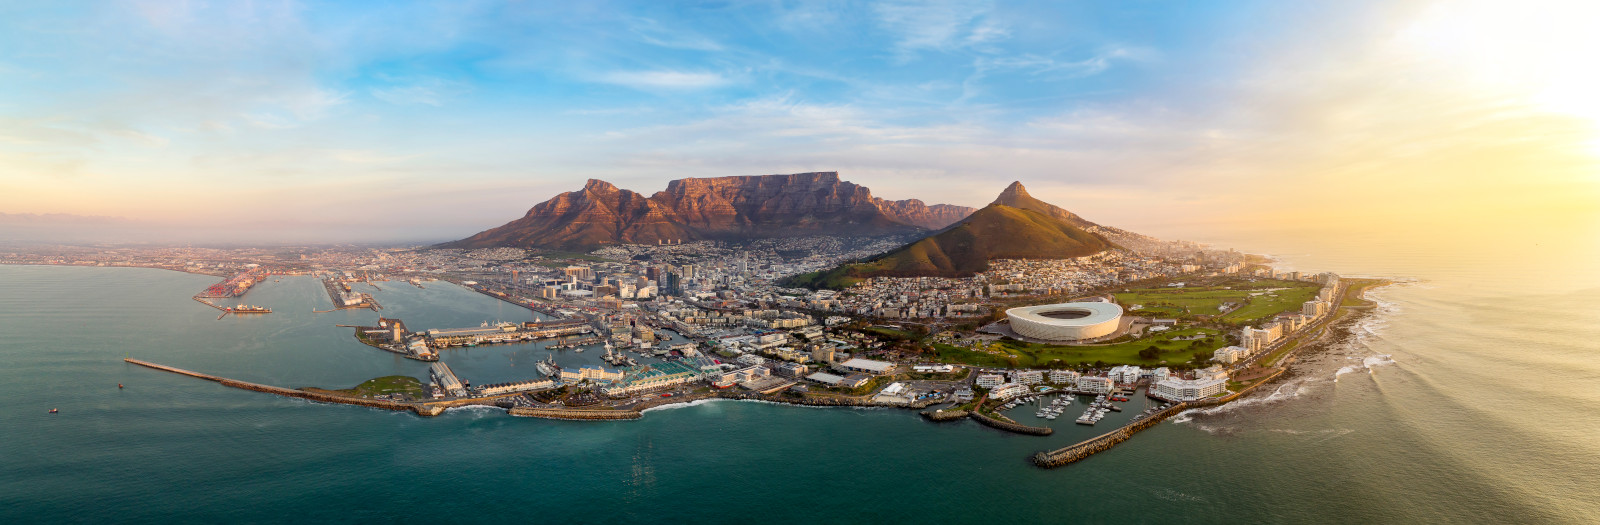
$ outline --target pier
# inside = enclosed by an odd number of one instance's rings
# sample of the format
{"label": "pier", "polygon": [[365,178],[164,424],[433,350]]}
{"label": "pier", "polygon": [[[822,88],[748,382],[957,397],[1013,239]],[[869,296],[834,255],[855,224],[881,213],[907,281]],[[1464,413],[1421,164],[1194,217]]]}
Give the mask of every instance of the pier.
{"label": "pier", "polygon": [[[365,308],[370,309],[375,312],[382,308],[370,294],[354,292],[347,283],[336,283],[332,277],[324,277],[322,281],[334,308],[330,310],[313,310],[314,313],[327,313],[346,309]],[[344,295],[358,295],[361,299],[358,303],[347,304],[344,300]]]}
{"label": "pier", "polygon": [[218,383],[224,386],[321,402],[344,404],[399,411],[408,410],[423,416],[436,416],[443,412],[444,407],[434,405],[371,399],[335,394],[327,391],[299,390],[240,381],[144,361],[132,358],[125,358],[124,362],[148,368],[197,378]]}
{"label": "pier", "polygon": [[587,345],[599,344],[605,342],[604,338],[596,336],[587,336],[589,337],[567,338],[563,338],[552,344],[546,347],[549,349],[569,349]]}

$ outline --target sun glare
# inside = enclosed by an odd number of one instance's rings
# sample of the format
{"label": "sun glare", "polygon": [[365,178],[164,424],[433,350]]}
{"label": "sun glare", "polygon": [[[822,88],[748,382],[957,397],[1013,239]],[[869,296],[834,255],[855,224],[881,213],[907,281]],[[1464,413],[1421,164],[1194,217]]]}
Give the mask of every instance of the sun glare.
{"label": "sun glare", "polygon": [[1538,110],[1584,119],[1590,128],[1589,152],[1600,156],[1600,77],[1600,69],[1593,68],[1594,53],[1600,50],[1600,32],[1594,25],[1600,18],[1600,2],[1580,1],[1538,0],[1512,3],[1484,1],[1442,2],[1430,7],[1399,36],[1408,49],[1426,60],[1442,61],[1460,70],[1475,89],[1485,89],[1515,97]]}

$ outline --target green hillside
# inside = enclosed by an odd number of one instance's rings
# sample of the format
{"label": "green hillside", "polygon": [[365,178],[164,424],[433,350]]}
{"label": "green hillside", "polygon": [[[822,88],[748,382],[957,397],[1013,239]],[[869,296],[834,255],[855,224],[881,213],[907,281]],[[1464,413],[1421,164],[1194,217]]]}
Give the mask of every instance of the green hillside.
{"label": "green hillside", "polygon": [[820,288],[844,288],[861,279],[879,276],[909,277],[922,276],[962,277],[986,270],[991,259],[1058,259],[1092,255],[1113,246],[1105,239],[1066,222],[1038,212],[997,203],[981,209],[958,224],[941,232],[861,263],[849,264],[829,270],[796,276],[789,281],[790,285]]}

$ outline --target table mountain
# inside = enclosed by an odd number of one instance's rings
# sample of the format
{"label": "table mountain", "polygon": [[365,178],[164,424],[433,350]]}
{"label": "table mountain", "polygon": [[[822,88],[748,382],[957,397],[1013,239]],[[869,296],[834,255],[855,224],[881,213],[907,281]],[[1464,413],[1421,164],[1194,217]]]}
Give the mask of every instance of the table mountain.
{"label": "table mountain", "polygon": [[765,238],[812,235],[867,235],[911,233],[943,228],[973,213],[973,208],[940,204],[929,206],[918,200],[889,201],[872,196],[869,189],[840,179],[836,172],[682,179],[669,182],[667,189],[648,197],[593,178],[581,190],[563,193],[532,208],[524,217],[462,240],[439,245],[446,248],[473,248],[506,246],[585,251],[605,244],[630,243],[653,244],[660,242],[707,240],[742,241]]}

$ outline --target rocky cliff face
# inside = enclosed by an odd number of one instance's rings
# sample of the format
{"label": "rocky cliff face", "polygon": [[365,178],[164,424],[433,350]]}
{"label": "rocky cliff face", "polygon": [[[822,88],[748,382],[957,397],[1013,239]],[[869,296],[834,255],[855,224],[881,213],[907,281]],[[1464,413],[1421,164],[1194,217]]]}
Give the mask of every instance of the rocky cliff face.
{"label": "rocky cliff face", "polygon": [[840,179],[835,171],[803,174],[680,179],[670,182],[667,189],[649,197],[592,178],[582,190],[564,193],[536,206],[518,220],[441,247],[467,248],[510,246],[561,249],[587,249],[606,244],[687,241],[710,239],[736,241],[775,237],[827,234],[862,235],[905,233],[942,228],[970,215],[974,209],[944,204],[929,206],[917,200],[887,201],[872,196],[868,188]]}

